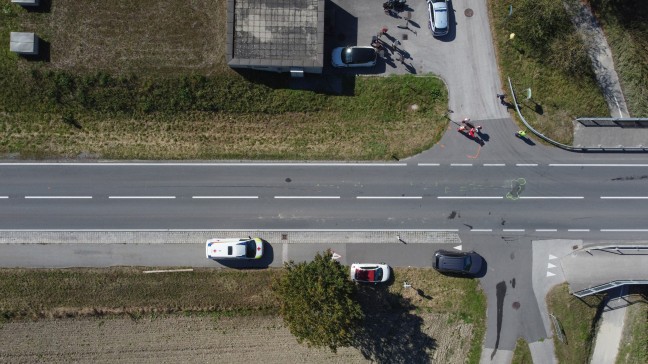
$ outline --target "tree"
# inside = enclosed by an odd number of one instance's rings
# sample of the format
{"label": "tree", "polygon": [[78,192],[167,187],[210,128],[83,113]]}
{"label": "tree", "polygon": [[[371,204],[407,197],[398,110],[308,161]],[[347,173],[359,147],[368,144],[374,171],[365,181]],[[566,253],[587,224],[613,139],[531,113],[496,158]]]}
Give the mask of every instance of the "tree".
{"label": "tree", "polygon": [[361,307],[355,299],[355,285],[349,279],[347,269],[337,262],[331,259],[332,253],[328,251],[323,254],[318,253],[313,261],[296,264],[291,261],[285,265],[287,272],[274,283],[273,289],[278,295],[281,301],[281,313],[292,334],[296,337],[297,341],[315,347],[328,347],[335,352],[338,347],[350,346],[364,316]]}

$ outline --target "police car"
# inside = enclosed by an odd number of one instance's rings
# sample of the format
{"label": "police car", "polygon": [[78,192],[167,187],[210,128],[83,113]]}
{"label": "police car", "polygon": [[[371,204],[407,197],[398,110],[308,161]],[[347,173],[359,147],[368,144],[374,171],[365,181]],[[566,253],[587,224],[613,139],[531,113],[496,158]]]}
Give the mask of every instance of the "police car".
{"label": "police car", "polygon": [[223,239],[215,238],[207,241],[206,244],[206,255],[208,259],[213,259],[217,260],[224,259],[260,259],[263,254],[263,241],[259,238],[250,238],[246,239],[228,238]]}

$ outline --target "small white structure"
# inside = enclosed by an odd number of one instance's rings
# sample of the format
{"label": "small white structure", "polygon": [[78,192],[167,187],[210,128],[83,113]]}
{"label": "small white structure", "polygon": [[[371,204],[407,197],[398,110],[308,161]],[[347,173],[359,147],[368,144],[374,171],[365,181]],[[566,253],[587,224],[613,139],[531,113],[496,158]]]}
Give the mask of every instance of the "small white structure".
{"label": "small white structure", "polygon": [[27,32],[10,32],[10,51],[20,54],[27,55],[33,55],[38,54],[38,38],[35,33]]}
{"label": "small white structure", "polygon": [[11,0],[12,3],[18,4],[22,6],[38,6],[39,4],[39,0]]}

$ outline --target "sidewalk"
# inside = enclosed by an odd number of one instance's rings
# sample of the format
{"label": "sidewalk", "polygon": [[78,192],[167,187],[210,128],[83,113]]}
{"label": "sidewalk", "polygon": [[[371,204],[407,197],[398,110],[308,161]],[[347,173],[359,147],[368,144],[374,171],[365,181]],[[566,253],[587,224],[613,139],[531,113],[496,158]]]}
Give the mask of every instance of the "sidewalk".
{"label": "sidewalk", "polygon": [[606,302],[606,308],[601,317],[601,321],[597,332],[593,355],[590,364],[600,364],[615,363],[618,352],[619,346],[622,336],[626,312],[627,303],[623,300],[618,298],[624,296],[627,292],[627,287],[624,286],[610,291],[611,298]]}

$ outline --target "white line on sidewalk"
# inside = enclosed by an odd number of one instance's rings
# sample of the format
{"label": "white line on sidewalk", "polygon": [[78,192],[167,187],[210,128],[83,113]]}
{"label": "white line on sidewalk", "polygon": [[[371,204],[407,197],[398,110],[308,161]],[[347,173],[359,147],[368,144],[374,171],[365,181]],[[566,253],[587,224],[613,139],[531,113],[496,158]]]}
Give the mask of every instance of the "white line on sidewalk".
{"label": "white line on sidewalk", "polygon": [[175,196],[110,196],[107,198],[112,199],[174,199],[177,197]]}
{"label": "white line on sidewalk", "polygon": [[90,196],[26,196],[23,198],[28,199],[91,199],[94,197]]}
{"label": "white line on sidewalk", "polygon": [[274,196],[275,199],[340,199],[340,196]]}
{"label": "white line on sidewalk", "polygon": [[260,197],[256,196],[192,196],[192,199],[257,199]]}
{"label": "white line on sidewalk", "polygon": [[582,196],[520,196],[519,199],[584,199],[584,197]]}
{"label": "white line on sidewalk", "polygon": [[422,199],[422,196],[356,196],[357,199]]}
{"label": "white line on sidewalk", "polygon": [[439,196],[436,198],[441,199],[503,199],[503,197],[501,196]]}
{"label": "white line on sidewalk", "polygon": [[534,166],[538,166],[538,164],[530,163],[528,164],[516,164],[516,166],[521,167],[527,167]]}
{"label": "white line on sidewalk", "polygon": [[604,199],[628,199],[632,200],[637,199],[648,199],[648,196],[602,196],[599,198]]}
{"label": "white line on sidewalk", "polygon": [[535,229],[536,232],[557,232],[557,229]]}

